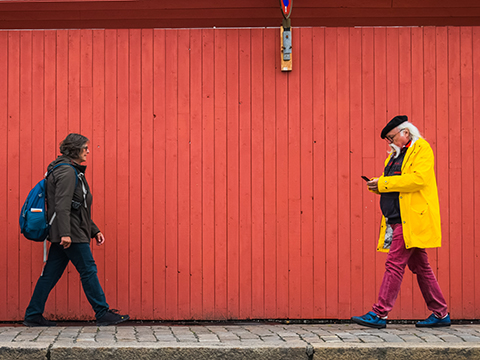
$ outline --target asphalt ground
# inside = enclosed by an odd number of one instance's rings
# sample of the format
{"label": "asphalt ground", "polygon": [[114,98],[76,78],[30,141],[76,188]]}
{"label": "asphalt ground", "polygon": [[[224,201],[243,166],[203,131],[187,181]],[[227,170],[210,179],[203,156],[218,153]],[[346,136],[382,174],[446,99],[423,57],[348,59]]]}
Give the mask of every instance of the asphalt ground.
{"label": "asphalt ground", "polygon": [[0,324],[0,359],[153,359],[290,359],[423,359],[480,359],[480,324],[455,324],[450,327],[438,328],[416,328],[413,323],[388,323],[386,329],[373,329],[350,323],[315,324],[259,322],[219,323],[182,323],[128,322],[118,326],[98,327],[91,323],[59,323],[57,327],[42,327],[30,328],[17,324]]}

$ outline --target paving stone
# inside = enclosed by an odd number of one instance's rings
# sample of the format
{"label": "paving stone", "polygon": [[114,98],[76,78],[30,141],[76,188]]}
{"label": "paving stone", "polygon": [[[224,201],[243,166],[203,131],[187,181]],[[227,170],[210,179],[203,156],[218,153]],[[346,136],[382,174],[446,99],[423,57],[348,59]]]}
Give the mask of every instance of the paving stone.
{"label": "paving stone", "polygon": [[403,339],[405,342],[414,343],[423,343],[424,341],[424,340],[417,336],[413,334],[404,334],[398,336]]}
{"label": "paving stone", "polygon": [[468,342],[480,342],[480,337],[476,336],[468,335],[459,335],[459,336],[463,341]]}
{"label": "paving stone", "polygon": [[322,339],[326,342],[342,342],[341,338],[337,337],[339,336],[329,335],[331,336],[321,336]]}
{"label": "paving stone", "polygon": [[309,338],[307,341],[307,343],[312,344],[326,343],[324,342],[326,341],[319,337],[317,338]]}
{"label": "paving stone", "polygon": [[382,335],[377,335],[381,338],[386,342],[395,343],[403,343],[404,341],[402,338],[394,334],[384,334]]}
{"label": "paving stone", "polygon": [[448,343],[463,342],[463,340],[459,337],[454,335],[446,334],[444,335],[439,335],[438,337],[442,339],[444,341]]}
{"label": "paving stone", "polygon": [[386,341],[377,336],[370,336],[366,335],[364,336],[359,336],[359,338],[362,342],[367,343],[382,343]]}

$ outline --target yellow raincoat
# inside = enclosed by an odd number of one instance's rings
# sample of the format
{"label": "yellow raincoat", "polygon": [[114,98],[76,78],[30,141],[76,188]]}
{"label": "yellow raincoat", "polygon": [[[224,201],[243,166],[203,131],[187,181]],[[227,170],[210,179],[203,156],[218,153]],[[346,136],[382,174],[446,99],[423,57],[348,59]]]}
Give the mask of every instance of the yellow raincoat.
{"label": "yellow raincoat", "polygon": [[[434,157],[432,149],[428,142],[423,139],[419,139],[407,149],[402,166],[402,174],[398,176],[381,176],[378,181],[378,193],[399,192],[399,203],[403,229],[403,234],[406,248],[433,248],[441,246],[441,226],[438,195],[434,166]],[[383,249],[386,230],[386,219],[382,216],[380,235],[377,250],[383,252],[388,252],[388,249]],[[390,159],[390,155],[385,162],[385,167]]]}

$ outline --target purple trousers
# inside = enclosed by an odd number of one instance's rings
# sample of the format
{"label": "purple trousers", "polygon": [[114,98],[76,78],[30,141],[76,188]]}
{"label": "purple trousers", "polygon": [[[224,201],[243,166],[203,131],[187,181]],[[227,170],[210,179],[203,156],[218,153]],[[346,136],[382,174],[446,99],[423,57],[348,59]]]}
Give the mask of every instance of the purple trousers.
{"label": "purple trousers", "polygon": [[428,309],[437,316],[442,318],[448,314],[448,310],[447,305],[437,280],[429,263],[427,254],[425,249],[419,248],[414,248],[406,249],[403,237],[403,230],[401,224],[392,224],[393,240],[386,261],[384,277],[379,291],[378,302],[373,305],[373,310],[379,317],[386,317],[393,307],[401,287],[406,264],[413,273],[417,275],[417,280]]}

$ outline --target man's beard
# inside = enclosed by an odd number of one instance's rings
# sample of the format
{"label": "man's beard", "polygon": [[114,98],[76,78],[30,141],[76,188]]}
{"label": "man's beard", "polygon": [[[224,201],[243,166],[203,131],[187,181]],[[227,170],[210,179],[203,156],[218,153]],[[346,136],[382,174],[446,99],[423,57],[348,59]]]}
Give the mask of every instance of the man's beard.
{"label": "man's beard", "polygon": [[392,152],[394,152],[395,153],[394,158],[396,158],[400,155],[401,151],[401,148],[398,146],[392,143],[390,144],[389,145],[392,150]]}

